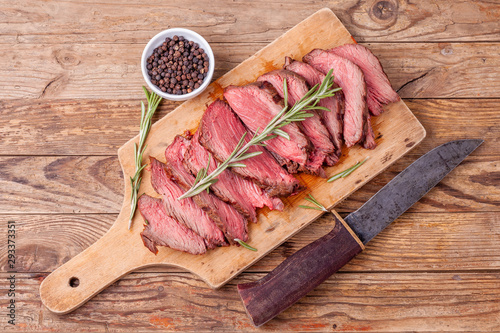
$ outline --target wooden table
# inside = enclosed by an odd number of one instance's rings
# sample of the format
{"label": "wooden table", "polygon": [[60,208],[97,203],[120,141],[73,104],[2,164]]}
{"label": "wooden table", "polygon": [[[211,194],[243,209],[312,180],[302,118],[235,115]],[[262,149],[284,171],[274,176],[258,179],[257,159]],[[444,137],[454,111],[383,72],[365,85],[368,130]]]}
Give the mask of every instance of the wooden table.
{"label": "wooden table", "polygon": [[[0,134],[0,200],[1,228],[0,328],[9,331],[256,331],[500,331],[500,125],[500,3],[493,1],[340,1],[254,1],[250,2],[210,1],[210,8],[192,0],[131,4],[127,1],[0,1]],[[324,6],[330,7],[359,42],[369,47],[379,57],[393,85],[427,130],[427,138],[415,149],[336,208],[345,215],[354,210],[415,159],[437,145],[457,138],[483,138],[486,142],[424,198],[368,245],[366,251],[287,311],[258,330],[250,324],[236,290],[236,284],[260,278],[301,247],[328,232],[333,222],[328,215],[318,220],[220,290],[212,290],[191,274],[174,268],[162,267],[136,272],[115,283],[74,313],[60,316],[51,313],[40,303],[38,287],[46,275],[102,237],[116,217],[122,203],[123,179],[116,155],[117,148],[138,133],[139,103],[143,98],[139,59],[145,43],[160,30],[181,25],[197,31],[211,43],[216,57],[216,79],[303,19]],[[9,297],[7,249],[8,220],[16,223],[15,297]],[[16,326],[7,323],[7,306],[12,298],[16,303]],[[179,103],[163,102],[156,119],[170,112]]]}

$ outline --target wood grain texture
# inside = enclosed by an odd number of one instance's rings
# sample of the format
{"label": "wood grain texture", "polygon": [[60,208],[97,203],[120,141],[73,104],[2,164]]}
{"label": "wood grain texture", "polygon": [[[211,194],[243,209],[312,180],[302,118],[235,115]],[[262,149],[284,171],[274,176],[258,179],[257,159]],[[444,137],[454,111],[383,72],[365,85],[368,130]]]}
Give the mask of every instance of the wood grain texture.
{"label": "wood grain texture", "polygon": [[[37,288],[45,274],[18,274],[19,302],[18,314],[22,321],[16,326],[6,326],[6,316],[0,317],[0,325],[11,331],[92,331],[97,332],[120,331],[159,331],[224,332],[271,331],[275,332],[304,331],[334,332],[341,331],[396,331],[496,331],[500,330],[500,277],[497,272],[416,273],[337,273],[296,304],[260,329],[256,329],[250,324],[236,291],[236,283],[249,282],[259,278],[263,274],[244,274],[216,292],[205,287],[205,283],[186,274],[132,274],[115,283],[77,311],[65,316],[57,316],[41,306]],[[7,281],[3,272],[0,276],[0,288],[5,289]]]}
{"label": "wood grain texture", "polygon": [[[49,156],[24,156],[22,157],[0,157],[0,166],[2,170],[0,177],[0,184],[5,190],[0,193],[0,214],[16,213],[21,214],[95,213],[110,213],[117,214],[120,210],[123,199],[122,189],[123,181],[117,157],[84,156]],[[499,211],[500,191],[498,186],[500,171],[499,155],[492,154],[478,155],[481,151],[481,146],[429,193],[411,208],[410,212],[466,212]],[[396,162],[384,172],[349,196],[349,200],[339,203],[335,209],[341,212],[352,212],[373,195],[396,175],[403,170],[420,156],[412,153]],[[334,191],[338,184],[331,184]]]}
{"label": "wood grain texture", "polygon": [[[0,63],[0,98],[5,99],[31,98],[44,100],[59,99],[140,99],[144,98],[141,86],[145,84],[141,71],[139,62],[144,45],[140,44],[118,44],[112,46],[92,43],[86,44],[45,44],[35,49],[31,44],[2,45],[0,56],[4,61]],[[499,43],[456,43],[445,42],[441,43],[363,43],[378,56],[393,86],[403,98],[498,98],[500,89],[500,62]],[[218,78],[263,47],[268,43],[239,43],[211,43],[215,58],[215,69],[214,78]],[[104,105],[106,111],[110,108],[115,109],[121,105],[112,102],[110,107]],[[30,54],[30,61],[24,61],[22,54]],[[124,109],[129,104],[125,100]],[[32,102],[41,104],[41,100]]]}
{"label": "wood grain texture", "polygon": [[[500,270],[500,220],[498,212],[451,213],[443,212],[426,213],[418,210],[412,213],[406,213],[368,244],[366,249],[341,270],[345,272],[363,272],[378,271],[382,272],[429,271],[447,271]],[[91,245],[104,235],[116,218],[115,214],[96,214],[88,215],[74,214],[52,215],[1,215],[1,221],[16,220],[19,237],[16,251],[17,259],[16,268],[18,272],[34,273],[39,272],[51,272]],[[272,270],[285,259],[306,245],[323,236],[331,230],[333,225],[332,217],[326,214],[246,270],[246,272],[266,272]],[[145,272],[185,272],[177,267],[159,266],[141,270]],[[5,244],[0,244],[0,271],[7,271]],[[6,228],[0,229],[0,238],[6,238]]]}
{"label": "wood grain texture", "polygon": [[197,31],[211,41],[252,41],[270,42],[306,17],[326,6],[333,10],[352,34],[361,41],[473,41],[499,41],[500,30],[497,19],[500,14],[500,5],[494,1],[420,1],[416,3],[391,0],[385,1],[370,0],[366,1],[347,0],[321,1],[240,1],[236,2],[228,0],[212,2],[209,8],[203,7],[195,0],[168,3],[154,2],[145,7],[140,4],[113,0],[100,1],[54,2],[9,1],[2,0],[3,13],[0,23],[0,29],[3,33],[0,39],[2,44],[25,43],[41,44],[46,43],[109,43],[116,44],[133,42],[144,44],[158,31],[172,27],[186,26]]}
{"label": "wood grain texture", "polygon": [[3,212],[20,213],[34,212],[47,213],[97,213],[118,213],[123,199],[123,176],[116,157],[95,157],[91,156],[79,157],[66,156],[60,157],[44,156],[40,157],[24,156],[16,156],[12,157],[0,157],[0,167],[3,171],[0,175],[0,185],[6,189],[0,193],[0,201],[4,208]]}
{"label": "wood grain texture", "polygon": [[[139,100],[14,100],[2,100],[0,104],[0,114],[4,121],[0,123],[1,140],[0,155],[106,155],[115,156],[117,149],[138,132],[138,122],[140,117]],[[409,154],[420,155],[441,144],[454,139],[479,138],[486,140],[473,154],[478,155],[497,155],[500,142],[500,99],[409,99],[404,101],[427,131],[427,137]],[[155,121],[163,117],[181,103],[163,101],[154,118]]]}

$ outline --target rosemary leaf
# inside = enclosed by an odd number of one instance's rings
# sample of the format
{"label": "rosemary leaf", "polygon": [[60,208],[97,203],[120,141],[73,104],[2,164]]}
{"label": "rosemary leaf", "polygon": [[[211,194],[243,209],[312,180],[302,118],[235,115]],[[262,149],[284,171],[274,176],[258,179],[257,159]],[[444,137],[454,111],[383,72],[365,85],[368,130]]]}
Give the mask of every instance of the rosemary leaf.
{"label": "rosemary leaf", "polygon": [[306,209],[312,209],[316,210],[323,211],[323,209],[317,207],[313,207],[304,205],[299,205],[298,207]]}
{"label": "rosemary leaf", "polygon": [[[145,164],[141,166],[138,170],[139,173],[143,171],[142,170],[148,165],[146,164]],[[139,183],[141,179],[140,177],[139,181]],[[142,158],[141,159],[142,161]]]}
{"label": "rosemary leaf", "polygon": [[277,137],[277,135],[268,135],[268,136],[261,140],[261,142],[262,142],[273,139]]}
{"label": "rosemary leaf", "polygon": [[257,152],[248,153],[244,154],[239,158],[236,160],[240,161],[254,157],[262,154],[262,151],[255,151]]}
{"label": "rosemary leaf", "polygon": [[255,248],[254,248],[245,242],[240,239],[236,239],[238,238],[234,239],[234,241],[238,242],[241,246],[248,249],[248,250],[255,251],[256,253],[257,249]]}
{"label": "rosemary leaf", "polygon": [[246,165],[242,163],[232,163],[227,166],[233,168],[238,167],[246,167]]}
{"label": "rosemary leaf", "polygon": [[201,186],[198,186],[196,190],[194,191],[193,192],[193,196],[194,196],[202,192],[207,189],[213,184],[210,183],[208,183]]}
{"label": "rosemary leaf", "polygon": [[194,182],[194,184],[197,184],[202,177],[203,179],[203,174],[205,169],[203,168],[201,168],[198,172]]}
{"label": "rosemary leaf", "polygon": [[340,178],[344,178],[351,174],[353,172],[363,164],[369,157],[368,157],[363,160],[364,161],[359,162],[345,170],[337,174],[336,174],[327,180],[327,182],[332,182]]}
{"label": "rosemary leaf", "polygon": [[277,129],[274,130],[273,133],[284,138],[288,140],[290,140],[290,138],[289,134],[282,130],[277,128]]}
{"label": "rosemary leaf", "polygon": [[244,142],[244,140],[246,136],[248,133],[249,132],[245,132],[240,139],[236,147],[235,151],[237,151],[237,149],[240,149]]}
{"label": "rosemary leaf", "polygon": [[[317,110],[321,110],[330,112],[331,110],[325,107],[319,106],[314,106],[314,109]],[[308,109],[310,108],[305,108]]]}
{"label": "rosemary leaf", "polygon": [[209,171],[211,158],[211,154],[209,152],[209,157],[207,165],[208,166],[204,169],[206,170],[205,173],[207,173]]}
{"label": "rosemary leaf", "polygon": [[346,170],[343,171],[333,176],[327,180],[327,182],[331,182],[340,178],[342,178],[342,176],[348,171]]}
{"label": "rosemary leaf", "polygon": [[327,212],[329,211],[320,203],[319,203],[310,193],[306,199],[305,197],[305,200],[310,202],[317,206],[319,210],[321,210]]}
{"label": "rosemary leaf", "polygon": [[[295,116],[294,119],[297,118],[304,118],[313,117],[314,115],[314,114],[306,112],[307,111],[300,111],[302,112],[298,112]],[[313,108],[316,109],[316,108],[317,107]]]}
{"label": "rosemary leaf", "polygon": [[347,177],[349,175],[362,165],[368,158],[368,157],[363,160],[363,161],[358,163],[348,170],[346,172],[342,177],[343,178]]}

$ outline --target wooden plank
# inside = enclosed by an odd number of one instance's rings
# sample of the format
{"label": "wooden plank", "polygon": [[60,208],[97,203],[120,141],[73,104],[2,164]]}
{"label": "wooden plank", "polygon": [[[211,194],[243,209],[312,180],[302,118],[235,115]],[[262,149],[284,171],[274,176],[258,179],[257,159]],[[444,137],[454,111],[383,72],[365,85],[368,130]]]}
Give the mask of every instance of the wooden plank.
{"label": "wooden plank", "polygon": [[473,154],[482,155],[496,154],[500,145],[500,100],[482,99],[412,99],[406,101],[412,111],[426,129],[427,133],[426,138],[410,153],[420,155],[439,145],[452,140],[461,139],[482,139],[486,141]]}
{"label": "wooden plank", "polygon": [[[105,44],[72,44],[44,44],[34,48],[32,44],[10,44],[2,45],[0,56],[4,61],[0,63],[0,99],[36,98],[41,99],[120,99],[143,99],[141,86],[145,84],[140,68],[140,59],[144,44],[119,44],[112,47]],[[393,86],[403,98],[500,98],[500,66],[499,43],[450,43],[365,43],[378,56]],[[212,43],[215,59],[215,68],[214,78],[218,78],[267,44],[263,43],[241,43]],[[25,61],[21,54],[30,54],[30,61]]]}
{"label": "wooden plank", "polygon": [[23,213],[35,212],[44,213],[115,213],[120,209],[123,198],[123,176],[116,157],[54,157],[46,156],[40,157],[23,156],[19,157],[0,157],[0,167],[2,171],[0,178],[0,185],[5,189],[0,194],[0,201],[3,208],[0,212]]}
{"label": "wooden plank", "polygon": [[[460,271],[500,269],[500,220],[498,212],[456,213],[416,213],[406,213],[368,244],[365,250],[341,270],[345,272],[432,271]],[[104,235],[116,218],[114,214],[100,214],[90,215],[73,214],[69,215],[3,215],[1,220],[16,220],[17,231],[16,248],[16,271],[21,272],[51,272],[95,242]],[[326,214],[245,271],[248,272],[267,272],[273,269],[286,258],[311,242],[323,236],[332,229],[333,221],[330,215]],[[185,270],[167,266],[159,266],[140,270],[144,272],[185,272]],[[0,253],[1,271],[7,271],[6,244],[0,244]],[[5,227],[0,232],[0,238],[7,239]]]}
{"label": "wooden plank", "polygon": [[[75,312],[64,316],[54,315],[41,305],[38,290],[43,274],[16,274],[16,306],[17,326],[8,325],[6,316],[0,316],[0,325],[10,331],[50,331],[54,332],[89,331],[101,332],[148,331],[238,332],[263,330],[276,332],[299,331],[494,331],[500,330],[500,283],[498,272],[411,273],[371,273],[367,274],[337,273],[289,309],[258,330],[250,324],[236,290],[235,283],[248,282],[260,278],[263,274],[244,274],[220,290],[214,291],[206,287],[202,281],[185,274],[132,274],[114,284]],[[7,288],[7,274],[0,273],[0,287],[3,291]],[[3,293],[1,299],[3,308],[8,300]]]}
{"label": "wooden plank", "polygon": [[[0,131],[2,135],[2,143],[0,147],[0,155],[115,155],[118,148],[125,142],[138,133],[140,114],[140,100],[120,100],[8,100],[0,101],[0,115],[3,120],[0,124]],[[405,101],[427,131],[427,137],[410,153],[419,156],[438,145],[454,139],[473,138],[481,138],[486,141],[474,154],[488,155],[497,154],[500,143],[500,99],[435,99],[429,100],[414,99]],[[166,115],[180,103],[163,101],[154,118],[155,121]]]}
{"label": "wooden plank", "polygon": [[397,43],[395,44],[366,44],[380,60],[389,78],[392,85],[403,98],[478,98],[497,97],[498,93],[489,88],[490,84],[496,87],[500,84],[500,78],[493,78],[500,64],[500,54],[496,51],[500,45],[487,43]]}
{"label": "wooden plank", "polygon": [[[93,98],[116,99],[143,98],[144,94],[140,86],[146,85],[140,69],[140,61],[144,45],[132,44],[120,44],[114,48],[104,44],[58,44],[54,45],[46,44],[35,48],[30,44],[16,44],[0,49],[0,58],[5,59],[0,65],[0,95],[1,99],[12,98],[66,98],[74,100],[76,98]],[[262,44],[236,47],[231,44],[213,44],[213,50],[216,58],[214,78],[220,77],[230,69],[266,44]],[[25,62],[18,55],[29,53],[32,57],[30,62]]]}
{"label": "wooden plank", "polygon": [[[28,156],[24,157],[0,157],[0,186],[5,190],[0,193],[0,214],[47,214],[70,213],[119,213],[123,199],[123,182],[120,167],[116,157],[42,156]],[[499,211],[500,191],[498,186],[499,166],[498,161],[499,155],[480,155],[475,153],[469,157],[419,202],[410,209],[414,212],[462,212]],[[414,154],[402,158],[362,188],[350,195],[349,199],[337,205],[336,209],[341,212],[349,212],[358,208],[384,185],[405,168],[419,156]],[[338,184],[332,183],[332,189]]]}
{"label": "wooden plank", "polygon": [[254,1],[250,7],[247,2],[217,1],[204,8],[195,0],[171,1],[167,3],[152,3],[147,6],[117,0],[44,3],[23,0],[14,2],[5,0],[1,2],[3,16],[0,22],[0,43],[6,44],[21,43],[114,43],[137,43],[144,44],[155,34],[164,29],[181,26],[196,30],[211,41],[258,41],[269,42],[299,22],[326,5],[330,7],[354,36],[361,41],[499,41],[500,30],[497,19],[500,14],[500,6],[494,1],[450,1],[443,0],[412,3],[391,1],[345,1],[337,0],[327,2],[316,0],[304,2],[283,0],[270,2]]}

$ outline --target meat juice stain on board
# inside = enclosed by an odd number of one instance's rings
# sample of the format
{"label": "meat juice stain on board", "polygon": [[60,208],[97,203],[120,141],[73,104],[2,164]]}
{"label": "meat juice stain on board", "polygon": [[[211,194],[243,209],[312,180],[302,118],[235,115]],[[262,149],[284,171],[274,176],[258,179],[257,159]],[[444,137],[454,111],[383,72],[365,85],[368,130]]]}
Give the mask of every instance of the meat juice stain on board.
{"label": "meat juice stain on board", "polygon": [[[261,69],[261,73],[257,76],[270,72],[274,70],[279,69],[283,67],[283,65],[280,66],[273,61],[264,61]],[[284,57],[283,60],[284,62]]]}
{"label": "meat juice stain on board", "polygon": [[375,140],[376,146],[374,150],[376,150],[378,146],[379,146],[383,143],[385,139],[382,133],[379,129],[381,126],[383,121],[379,121],[379,120],[375,122],[373,121],[375,117],[376,118],[381,117],[379,116],[372,116],[371,121],[372,129],[374,133]]}
{"label": "meat juice stain on board", "polygon": [[213,88],[213,91],[209,92],[209,100],[215,100],[220,98],[223,97],[223,92],[224,90],[222,86],[216,81],[215,80],[212,84]]}
{"label": "meat juice stain on board", "polygon": [[257,216],[259,216],[261,215],[265,217],[266,218],[268,218],[268,214],[270,213],[270,209],[266,206],[265,206],[261,208],[257,208],[256,213],[257,211]]}

